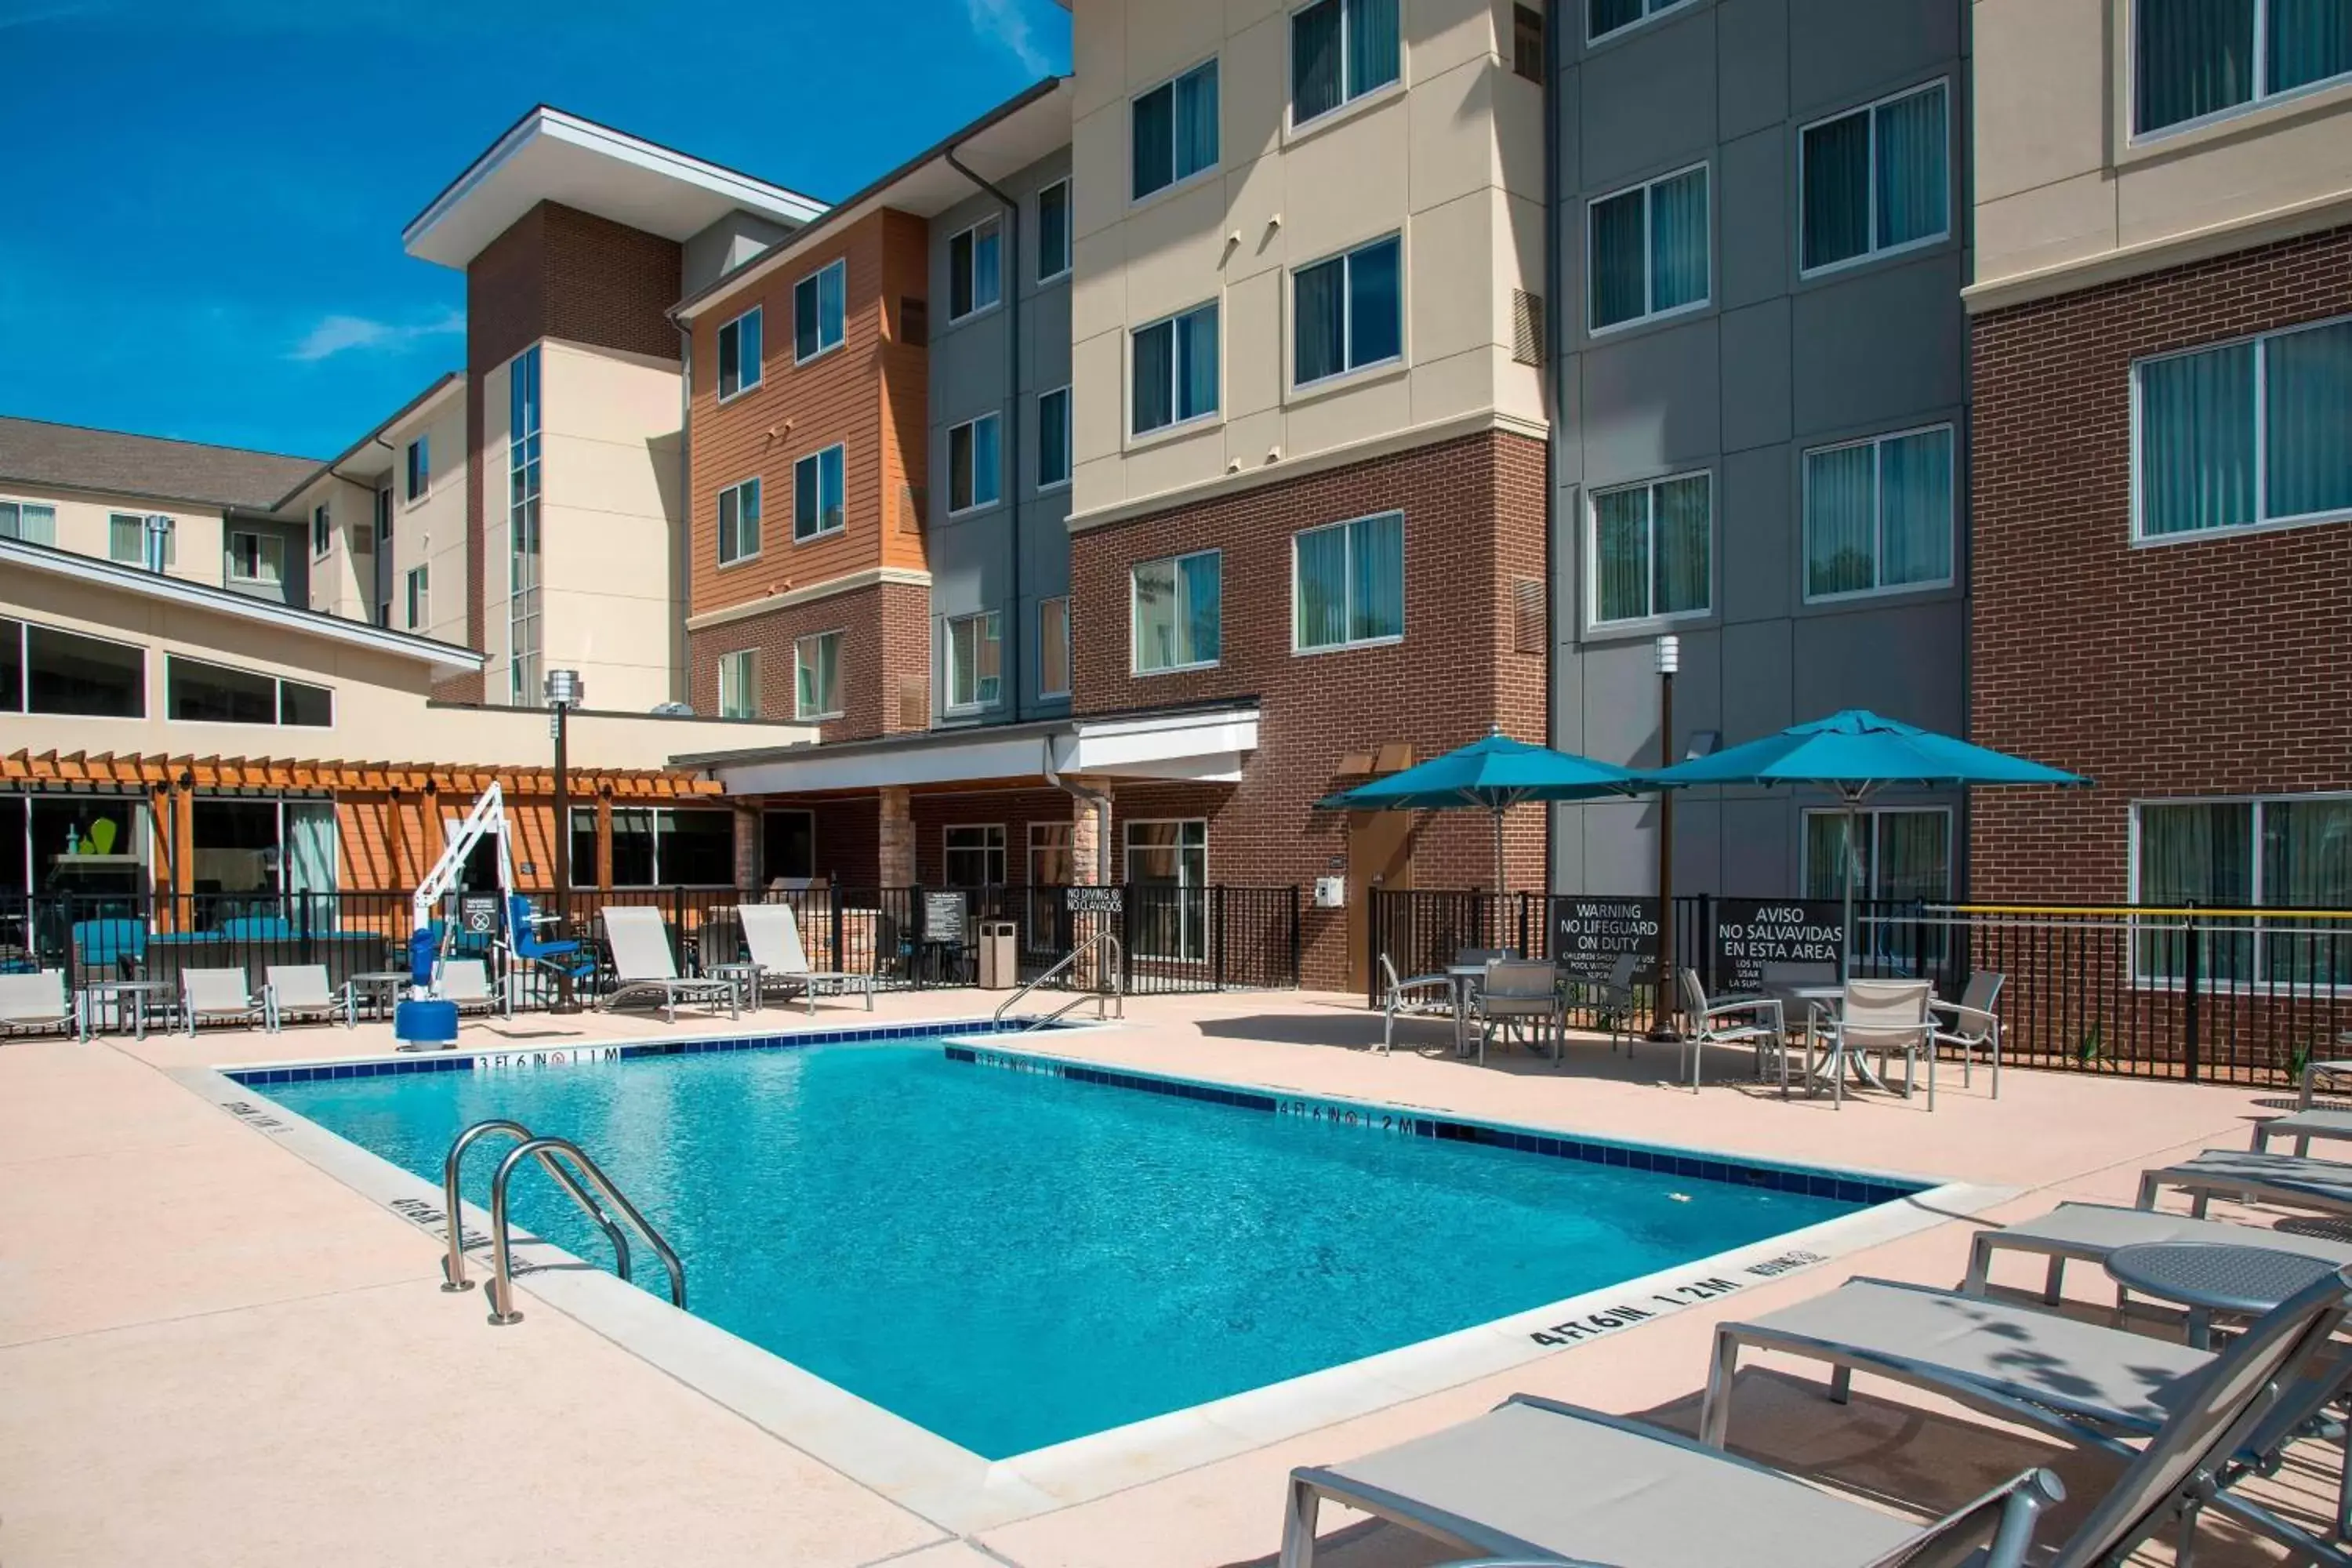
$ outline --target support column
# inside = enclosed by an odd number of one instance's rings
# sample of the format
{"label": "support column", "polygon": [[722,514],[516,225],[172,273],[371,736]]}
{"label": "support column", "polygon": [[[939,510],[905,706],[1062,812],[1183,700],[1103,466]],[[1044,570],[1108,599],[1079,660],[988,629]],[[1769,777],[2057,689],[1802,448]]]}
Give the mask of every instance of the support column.
{"label": "support column", "polygon": [[1104,836],[1100,803],[1082,796],[1072,795],[1071,877],[1075,884],[1086,886],[1101,885],[1100,852]]}
{"label": "support column", "polygon": [[734,839],[734,871],[736,887],[749,895],[762,887],[761,864],[762,816],[756,804],[739,800],[735,804]]}
{"label": "support column", "polygon": [[916,885],[915,836],[911,820],[910,792],[906,786],[881,786],[878,791],[879,815],[877,853],[879,883],[884,889],[910,888]]}

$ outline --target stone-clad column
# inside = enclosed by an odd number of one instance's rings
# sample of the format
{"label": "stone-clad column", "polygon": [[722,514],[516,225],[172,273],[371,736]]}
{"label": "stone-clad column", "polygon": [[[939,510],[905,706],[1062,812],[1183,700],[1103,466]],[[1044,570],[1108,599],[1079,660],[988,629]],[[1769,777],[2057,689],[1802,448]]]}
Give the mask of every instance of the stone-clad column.
{"label": "stone-clad column", "polygon": [[905,786],[882,786],[879,790],[879,826],[878,852],[879,881],[884,889],[909,888],[916,884],[915,839],[911,820],[909,790]]}
{"label": "stone-clad column", "polygon": [[1087,797],[1072,795],[1071,879],[1074,884],[1090,886],[1098,884],[1102,826],[1097,803]]}

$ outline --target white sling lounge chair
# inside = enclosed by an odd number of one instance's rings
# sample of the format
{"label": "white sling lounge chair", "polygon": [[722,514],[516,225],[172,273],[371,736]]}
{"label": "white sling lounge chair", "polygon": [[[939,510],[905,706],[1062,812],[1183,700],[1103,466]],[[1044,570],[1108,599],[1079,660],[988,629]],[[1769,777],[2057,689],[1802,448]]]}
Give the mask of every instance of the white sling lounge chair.
{"label": "white sling lounge chair", "polygon": [[2338,1216],[2352,1216],[2352,1164],[2311,1157],[2268,1152],[2208,1149],[2184,1162],[2143,1172],[2137,1206],[2152,1210],[2162,1189],[2178,1187],[2190,1194],[2192,1216],[2204,1218],[2212,1196],[2241,1197]]}
{"label": "white sling lounge chair", "polygon": [[679,1001],[710,1006],[723,1001],[731,1017],[740,1019],[740,996],[736,985],[728,980],[682,978],[677,973],[659,910],[650,908],[606,906],[600,911],[615,973],[614,985],[603,1001],[609,1011],[625,996],[650,992],[660,994],[666,1021],[673,1024]]}
{"label": "white sling lounge chair", "polygon": [[349,983],[339,988],[331,987],[324,964],[291,965],[268,964],[263,996],[268,1028],[276,1033],[289,1018],[311,1018],[340,1019],[347,1028],[356,1026],[356,997]]}
{"label": "white sling lounge chair", "polygon": [[2054,1306],[2062,1300],[2064,1270],[2071,1262],[2101,1263],[2116,1249],[2133,1245],[2201,1242],[2253,1246],[2295,1253],[2342,1265],[2352,1265],[2352,1242],[2147,1209],[2069,1202],[2037,1218],[1976,1233],[1963,1292],[1978,1297],[1989,1293],[1991,1264],[1997,1253],[2014,1252],[2047,1259],[2042,1300]]}
{"label": "white sling lounge chair", "polygon": [[792,905],[784,903],[740,906],[736,910],[752,964],[756,967],[754,1005],[759,1005],[758,992],[772,982],[802,995],[808,1013],[814,1016],[817,996],[823,992],[836,994],[863,991],[866,1011],[874,1010],[873,975],[837,971],[814,972],[806,953]]}
{"label": "white sling lounge chair", "polygon": [[57,1032],[69,1032],[79,1039],[87,1039],[83,1020],[68,995],[64,971],[45,970],[35,973],[0,974],[0,1036]]}
{"label": "white sling lounge chair", "polygon": [[262,1023],[266,1027],[269,1019],[263,997],[251,992],[246,972],[240,967],[187,969],[183,971],[183,1013],[188,1034],[193,1037],[201,1023]]}

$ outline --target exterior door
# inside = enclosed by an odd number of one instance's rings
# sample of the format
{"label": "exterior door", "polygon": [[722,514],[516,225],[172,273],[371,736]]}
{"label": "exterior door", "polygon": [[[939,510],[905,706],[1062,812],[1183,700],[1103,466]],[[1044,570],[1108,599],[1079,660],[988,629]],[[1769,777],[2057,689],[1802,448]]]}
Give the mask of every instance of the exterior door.
{"label": "exterior door", "polygon": [[1370,994],[1375,978],[1369,947],[1371,892],[1374,889],[1404,889],[1412,888],[1412,812],[1349,813],[1348,863],[1346,895],[1347,949],[1350,991]]}

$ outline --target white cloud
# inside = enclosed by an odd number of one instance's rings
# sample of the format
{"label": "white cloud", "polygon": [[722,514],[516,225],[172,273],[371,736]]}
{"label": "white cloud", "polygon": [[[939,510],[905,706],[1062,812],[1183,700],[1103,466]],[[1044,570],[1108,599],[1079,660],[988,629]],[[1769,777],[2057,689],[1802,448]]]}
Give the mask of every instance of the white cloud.
{"label": "white cloud", "polygon": [[1051,62],[1036,44],[1021,0],[966,0],[971,26],[981,37],[992,39],[1011,52],[1029,72],[1041,77],[1052,71]]}
{"label": "white cloud", "polygon": [[429,338],[462,332],[466,324],[461,312],[452,310],[422,322],[401,324],[346,314],[331,314],[319,321],[289,353],[287,357],[300,362],[315,362],[349,351],[399,351]]}

